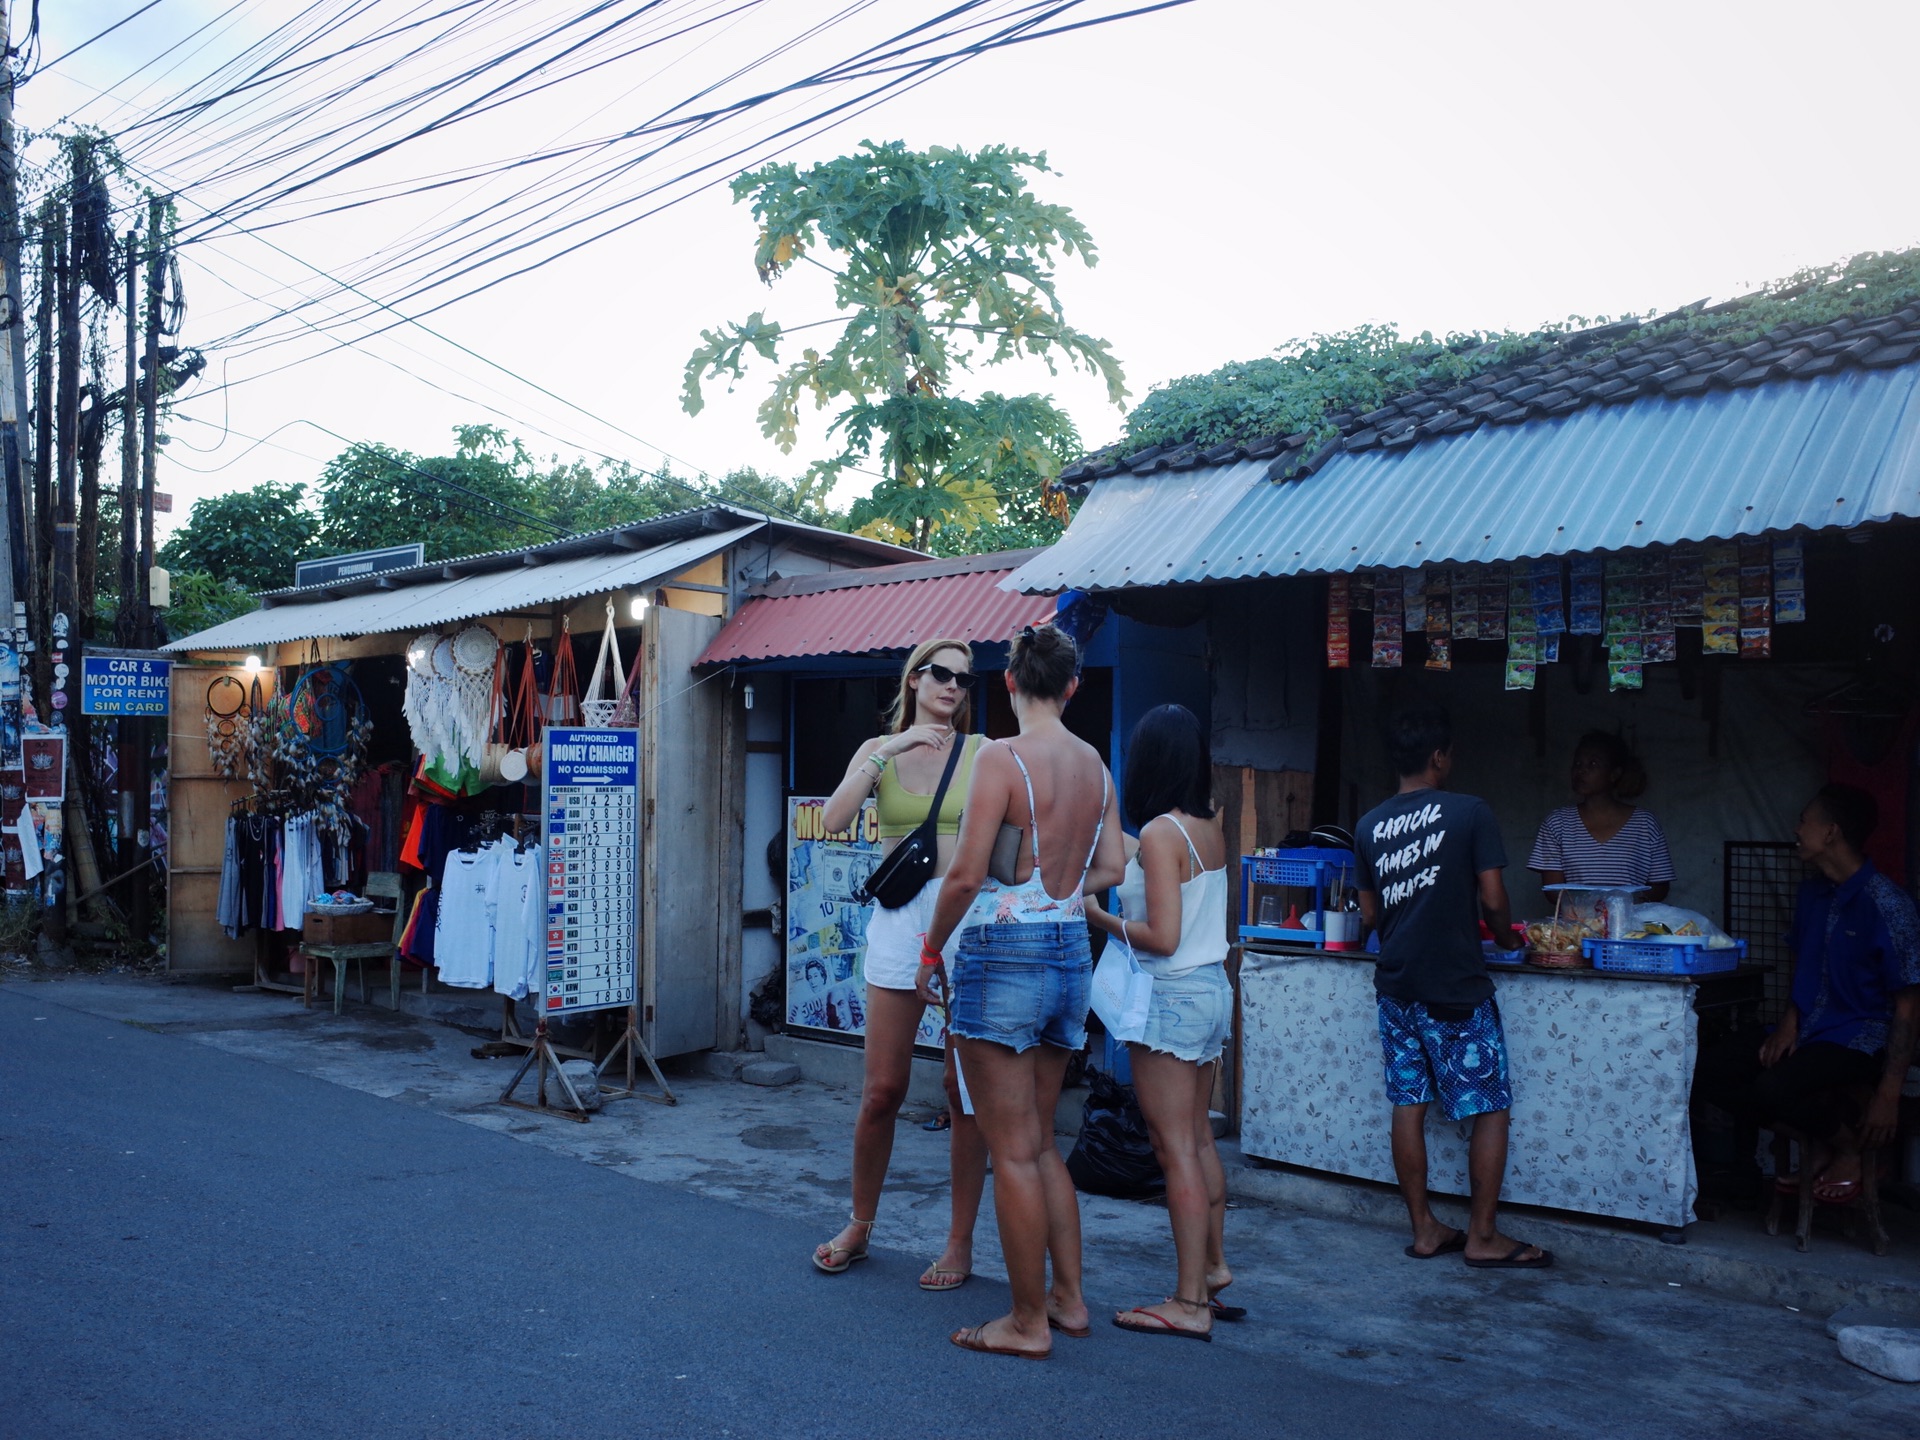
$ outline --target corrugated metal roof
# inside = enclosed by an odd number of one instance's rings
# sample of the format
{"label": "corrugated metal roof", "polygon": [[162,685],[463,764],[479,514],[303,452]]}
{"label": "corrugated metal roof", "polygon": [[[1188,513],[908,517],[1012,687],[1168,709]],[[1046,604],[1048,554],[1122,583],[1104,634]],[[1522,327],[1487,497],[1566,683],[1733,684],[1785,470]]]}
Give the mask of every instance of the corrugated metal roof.
{"label": "corrugated metal roof", "polygon": [[312,638],[422,631],[461,620],[505,613],[607,591],[643,588],[682,572],[765,527],[759,521],[635,551],[610,549],[539,563],[350,594],[338,599],[286,600],[168,644],[163,649],[176,652],[238,650]]}
{"label": "corrugated metal roof", "polygon": [[920,557],[910,548],[725,504],[710,503],[523,547],[438,559],[419,565],[303,587],[297,586],[262,592],[259,597],[265,606],[336,599],[345,595],[430,584],[450,577],[449,569],[465,574],[520,568],[586,556],[644,552],[675,541],[748,527],[766,527],[785,538],[823,542],[833,554],[858,556],[871,564],[891,564]]}
{"label": "corrugated metal roof", "polygon": [[[1012,593],[999,587],[1013,567],[979,568],[979,557],[968,557],[955,574],[924,576],[935,562],[922,562],[825,577],[801,577],[793,586],[802,593],[765,593],[744,603],[700,658],[700,664],[749,662],[909,649],[927,639],[943,636],[974,642],[1004,643],[1023,625],[1050,619],[1055,607],[1052,599]],[[922,579],[889,576],[888,569],[921,573]],[[830,580],[834,588],[817,588]]]}
{"label": "corrugated metal roof", "polygon": [[1265,459],[1167,475],[1116,475],[1097,484],[1060,541],[1008,577],[1007,588],[1038,593],[1499,560],[1640,547],[1806,528],[1846,527],[1920,515],[1920,366],[1901,366],[1673,399],[1654,399],[1440,438],[1403,450],[1341,454],[1304,480],[1272,482]]}

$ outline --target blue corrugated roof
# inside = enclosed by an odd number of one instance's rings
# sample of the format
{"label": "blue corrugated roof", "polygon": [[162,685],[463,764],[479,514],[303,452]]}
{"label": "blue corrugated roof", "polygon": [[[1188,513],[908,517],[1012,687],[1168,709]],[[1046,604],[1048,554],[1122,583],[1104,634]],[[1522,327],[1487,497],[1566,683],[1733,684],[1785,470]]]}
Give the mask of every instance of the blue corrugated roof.
{"label": "blue corrugated roof", "polygon": [[1187,583],[1605,551],[1807,528],[1846,527],[1920,515],[1920,364],[1582,410],[1558,419],[1482,428],[1400,450],[1341,454],[1301,481],[1270,482],[1265,459],[1162,475],[1119,475],[1097,483],[1062,539],[1010,576],[1004,586],[1035,592]]}

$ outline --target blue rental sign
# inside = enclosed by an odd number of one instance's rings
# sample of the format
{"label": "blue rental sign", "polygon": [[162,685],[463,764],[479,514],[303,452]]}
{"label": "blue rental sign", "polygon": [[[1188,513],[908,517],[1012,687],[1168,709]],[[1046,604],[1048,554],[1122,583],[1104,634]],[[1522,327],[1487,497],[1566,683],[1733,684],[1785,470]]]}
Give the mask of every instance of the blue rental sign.
{"label": "blue rental sign", "polygon": [[89,651],[81,656],[80,713],[92,716],[163,716],[169,713],[171,660],[137,652]]}

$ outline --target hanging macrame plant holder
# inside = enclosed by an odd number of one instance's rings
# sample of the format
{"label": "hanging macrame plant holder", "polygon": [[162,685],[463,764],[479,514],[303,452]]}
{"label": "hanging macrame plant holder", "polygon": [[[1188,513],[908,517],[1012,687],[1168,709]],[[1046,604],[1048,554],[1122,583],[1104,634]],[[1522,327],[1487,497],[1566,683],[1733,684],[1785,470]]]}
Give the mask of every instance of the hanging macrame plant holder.
{"label": "hanging macrame plant holder", "polygon": [[506,707],[507,713],[504,725],[504,748],[498,767],[501,780],[507,783],[520,783],[528,778],[530,771],[528,751],[540,727],[536,714],[537,693],[532,626],[528,623],[522,650],[522,662],[518,683]]}
{"label": "hanging macrame plant holder", "polygon": [[[547,693],[540,701],[540,715],[547,726],[578,724],[578,682],[570,630],[570,617],[563,616],[561,632],[555,643]],[[530,774],[541,774],[544,739],[537,739],[528,747],[527,760]]]}
{"label": "hanging macrame plant holder", "polygon": [[606,604],[606,623],[597,657],[582,703],[582,709],[585,725],[597,727],[610,727],[621,705],[620,684],[624,669],[614,623],[615,609],[610,599]]}

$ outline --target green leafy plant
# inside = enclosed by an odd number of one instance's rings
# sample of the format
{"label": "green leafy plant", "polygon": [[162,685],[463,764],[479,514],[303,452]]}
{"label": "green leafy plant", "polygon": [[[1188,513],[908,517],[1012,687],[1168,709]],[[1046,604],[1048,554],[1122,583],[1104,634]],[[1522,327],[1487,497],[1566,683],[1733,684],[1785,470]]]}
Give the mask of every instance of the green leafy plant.
{"label": "green leafy plant", "polygon": [[189,569],[171,573],[171,607],[159,612],[171,637],[177,638],[195,634],[255,609],[256,601],[248,589],[237,581],[202,570]]}
{"label": "green leafy plant", "polygon": [[807,484],[825,487],[866,463],[880,466],[880,484],[854,508],[853,522],[864,532],[926,545],[943,526],[970,530],[999,519],[1003,502],[1018,491],[1043,496],[1047,482],[1078,443],[1070,422],[1044,396],[963,398],[951,393],[960,373],[1024,356],[1080,366],[1101,377],[1116,406],[1126,397],[1122,374],[1106,343],[1067,324],[1053,277],[1058,258],[1096,259],[1091,237],[1067,208],[1042,202],[1029,188],[1028,175],[1050,173],[1044,156],[1000,147],[909,151],[901,142],[864,143],[856,153],[803,170],[791,164],[771,165],[734,181],[735,200],[750,200],[760,228],[755,267],[769,285],[803,260],[832,274],[838,316],[788,328],[760,313],[706,332],[686,364],[683,406],[691,414],[704,408],[706,381],[742,379],[752,357],[778,364],[792,334],[817,326],[834,332],[825,347],[806,346],[780,370],[758,413],[762,432],[790,453],[797,441],[802,403],[840,407],[828,430],[842,448],[808,471]]}
{"label": "green leafy plant", "polygon": [[[1431,381],[1456,382],[1543,351],[1575,331],[1609,322],[1574,317],[1525,333],[1506,331],[1403,338],[1392,325],[1373,325],[1286,343],[1270,357],[1229,364],[1207,374],[1184,377],[1155,389],[1130,413],[1126,427],[1125,448],[1190,441],[1206,445],[1305,432],[1331,436],[1329,418],[1344,411],[1366,413]],[[1739,344],[1759,337],[1781,324],[1823,323],[1846,315],[1886,315],[1920,299],[1920,247],[1898,252],[1868,252],[1827,266],[1811,267],[1722,304],[1690,307],[1654,318],[1636,317],[1582,353],[1595,357],[1634,342],[1680,333],[1702,334]]]}
{"label": "green leafy plant", "polygon": [[320,516],[308,502],[304,484],[267,481],[249,489],[198,499],[184,524],[178,528],[159,551],[160,562],[171,570],[209,572],[237,583],[243,590],[272,590],[293,584],[295,563],[319,553]]}

